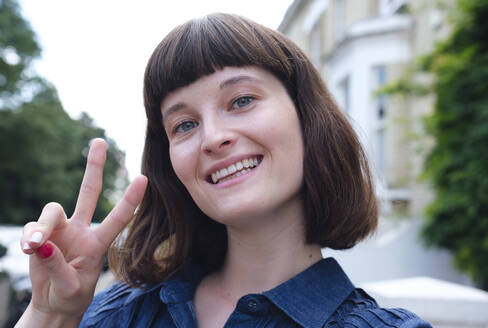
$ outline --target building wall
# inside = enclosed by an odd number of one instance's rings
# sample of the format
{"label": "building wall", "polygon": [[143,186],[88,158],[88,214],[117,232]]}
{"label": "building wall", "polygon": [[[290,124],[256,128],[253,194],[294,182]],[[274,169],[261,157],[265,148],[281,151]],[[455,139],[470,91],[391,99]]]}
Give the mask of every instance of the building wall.
{"label": "building wall", "polygon": [[285,34],[291,39],[306,53],[310,53],[310,48],[309,35],[308,31],[305,31],[303,27],[304,25],[304,21],[306,13],[310,6],[310,2],[307,2],[304,8],[297,12],[293,17],[293,23],[285,30],[280,31]]}
{"label": "building wall", "polygon": [[[422,216],[426,205],[432,197],[430,190],[417,179],[422,170],[423,161],[431,143],[423,131],[422,117],[431,111],[434,99],[427,97],[422,99],[395,97],[376,97],[375,92],[382,85],[402,77],[412,66],[417,56],[431,51],[436,40],[444,38],[449,30],[444,11],[436,9],[435,2],[425,0],[295,0],[302,5],[289,17],[287,26],[282,31],[298,44],[310,57],[319,70],[328,87],[339,105],[347,114],[359,135],[371,160],[376,175],[379,196],[382,200],[382,214],[397,216]],[[320,2],[321,14],[313,16],[312,12],[316,12]],[[316,18],[316,22],[310,24],[310,17]],[[448,4],[454,0],[444,0]]]}

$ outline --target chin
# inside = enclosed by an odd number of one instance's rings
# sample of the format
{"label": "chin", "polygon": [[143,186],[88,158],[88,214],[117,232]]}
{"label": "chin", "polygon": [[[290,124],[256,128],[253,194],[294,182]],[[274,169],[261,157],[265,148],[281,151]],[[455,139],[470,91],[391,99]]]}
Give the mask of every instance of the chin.
{"label": "chin", "polygon": [[214,220],[225,225],[239,225],[243,223],[253,221],[254,217],[259,217],[261,216],[258,211],[253,210],[249,210],[249,208],[227,208],[218,211],[214,211],[216,210],[206,212],[207,216],[208,216]]}
{"label": "chin", "polygon": [[218,222],[227,226],[240,227],[250,227],[254,225],[264,225],[266,221],[278,218],[283,217],[283,213],[290,213],[291,208],[289,207],[295,202],[286,202],[279,204],[275,204],[269,199],[260,198],[256,200],[245,202],[241,201],[238,206],[228,206],[203,210],[209,217]]}

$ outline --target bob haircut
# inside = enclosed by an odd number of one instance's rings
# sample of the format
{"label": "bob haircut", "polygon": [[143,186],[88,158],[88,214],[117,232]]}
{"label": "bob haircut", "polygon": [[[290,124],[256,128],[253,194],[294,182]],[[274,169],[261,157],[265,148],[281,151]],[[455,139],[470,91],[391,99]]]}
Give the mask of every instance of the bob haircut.
{"label": "bob haircut", "polygon": [[201,78],[229,66],[237,67],[256,66],[269,71],[282,82],[294,103],[299,117],[304,143],[304,180],[301,194],[304,203],[306,242],[334,249],[349,249],[376,229],[377,221],[377,204],[371,175],[365,154],[353,129],[332,99],[319,74],[306,56],[295,44],[282,34],[239,16],[217,13],[187,22],[171,31],[156,48],[147,65],[144,78],[144,102],[148,122],[142,164],[142,173],[148,177],[149,183],[141,204],[124,239],[119,238],[119,246],[111,249],[110,263],[120,277],[133,287],[161,282],[180,269],[190,259],[199,263],[206,272],[216,270],[223,262],[227,246],[227,235],[225,226],[206,216],[196,205],[174,172],[169,155],[169,144],[162,122],[161,103],[168,94]]}

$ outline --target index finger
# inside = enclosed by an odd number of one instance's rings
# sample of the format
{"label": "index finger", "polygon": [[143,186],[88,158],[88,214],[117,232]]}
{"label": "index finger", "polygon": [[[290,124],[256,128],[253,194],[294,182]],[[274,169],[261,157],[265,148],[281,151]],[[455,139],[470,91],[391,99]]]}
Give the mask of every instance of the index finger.
{"label": "index finger", "polygon": [[108,248],[118,234],[125,228],[132,218],[136,209],[143,197],[147,184],[147,178],[143,174],[134,179],[127,189],[123,197],[112,210],[99,226],[94,229],[94,232],[98,239],[104,244],[105,248]]}
{"label": "index finger", "polygon": [[74,213],[72,219],[84,221],[83,223],[88,224],[91,222],[102,187],[103,173],[103,169],[106,158],[106,145],[104,140],[100,138],[92,140],[88,154],[86,167]]}

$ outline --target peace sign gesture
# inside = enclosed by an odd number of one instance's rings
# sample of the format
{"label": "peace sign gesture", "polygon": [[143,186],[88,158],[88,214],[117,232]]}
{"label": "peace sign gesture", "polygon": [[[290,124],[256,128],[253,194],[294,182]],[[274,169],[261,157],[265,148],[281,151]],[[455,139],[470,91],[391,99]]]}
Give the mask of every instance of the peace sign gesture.
{"label": "peace sign gesture", "polygon": [[93,229],[89,228],[102,186],[103,167],[106,159],[106,143],[101,139],[94,139],[91,144],[86,168],[76,206],[73,216],[69,220],[60,204],[50,203],[45,206],[37,222],[31,222],[25,225],[21,243],[24,253],[30,254],[30,276],[32,283],[32,299],[26,311],[18,323],[16,327],[31,326],[41,327],[70,326],[77,327],[84,312],[92,300],[95,286],[100,273],[104,254],[117,235],[122,231],[132,218],[135,210],[142,198],[147,184],[147,178],[143,176],[136,177],[126,190],[125,194],[100,225]]}

